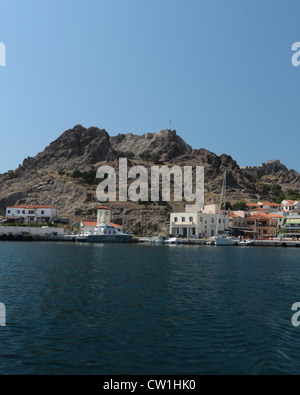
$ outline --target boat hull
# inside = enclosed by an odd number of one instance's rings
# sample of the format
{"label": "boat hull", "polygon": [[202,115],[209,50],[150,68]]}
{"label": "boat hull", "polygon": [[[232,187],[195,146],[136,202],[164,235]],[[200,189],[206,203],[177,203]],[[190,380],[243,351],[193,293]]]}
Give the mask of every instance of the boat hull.
{"label": "boat hull", "polygon": [[215,241],[215,245],[218,246],[236,246],[237,244],[237,240],[228,238],[216,238]]}
{"label": "boat hull", "polygon": [[76,242],[85,243],[127,243],[131,242],[132,238],[132,235],[128,235],[124,234],[126,235],[87,235],[77,236],[76,238]]}

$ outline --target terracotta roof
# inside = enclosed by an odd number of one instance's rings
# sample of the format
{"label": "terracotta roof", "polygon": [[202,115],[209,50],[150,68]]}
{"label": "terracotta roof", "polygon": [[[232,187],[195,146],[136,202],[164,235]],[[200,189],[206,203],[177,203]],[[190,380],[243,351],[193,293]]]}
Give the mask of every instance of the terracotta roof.
{"label": "terracotta roof", "polygon": [[[82,225],[86,227],[95,227],[97,226],[97,222],[95,221],[82,221]],[[110,223],[110,226],[113,226],[117,228],[122,228],[122,226],[112,223]]]}
{"label": "terracotta roof", "polygon": [[261,203],[260,205],[265,206],[278,207],[283,205],[281,204],[275,203],[265,202],[259,202]]}
{"label": "terracotta roof", "polygon": [[260,205],[256,203],[248,203],[247,206],[250,207],[259,207]]}
{"label": "terracotta roof", "polygon": [[89,227],[93,227],[97,226],[97,222],[91,221],[82,221],[83,226]]}
{"label": "terracotta roof", "polygon": [[252,215],[247,219],[255,219],[264,220],[268,220],[272,219],[269,214],[261,213],[256,213]]}
{"label": "terracotta roof", "polygon": [[285,218],[287,217],[279,214],[269,214],[267,215],[271,218]]}
{"label": "terracotta roof", "polygon": [[285,199],[284,201],[288,202],[288,204],[293,205],[297,203],[297,201],[289,200]]}
{"label": "terracotta roof", "polygon": [[101,206],[96,209],[99,210],[101,209],[104,210],[111,210],[111,208],[103,206]]}

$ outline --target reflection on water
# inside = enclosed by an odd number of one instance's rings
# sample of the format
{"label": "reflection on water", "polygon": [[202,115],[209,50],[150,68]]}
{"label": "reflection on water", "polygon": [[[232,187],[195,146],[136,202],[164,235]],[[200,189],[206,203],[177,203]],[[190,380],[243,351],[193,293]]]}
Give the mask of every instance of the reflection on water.
{"label": "reflection on water", "polygon": [[300,348],[300,331],[291,325],[291,305],[300,300],[299,278],[300,270],[298,250],[251,248],[247,249],[188,246],[82,245],[46,243],[0,243],[0,301],[7,306],[7,326],[0,329],[1,342],[0,374],[235,374],[298,374],[298,363]]}

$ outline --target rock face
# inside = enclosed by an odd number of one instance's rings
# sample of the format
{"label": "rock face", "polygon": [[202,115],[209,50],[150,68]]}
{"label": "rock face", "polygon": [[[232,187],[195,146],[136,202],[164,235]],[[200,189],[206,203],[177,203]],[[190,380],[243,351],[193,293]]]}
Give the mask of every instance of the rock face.
{"label": "rock face", "polygon": [[300,183],[300,174],[294,170],[290,170],[278,160],[271,160],[266,163],[264,163],[260,166],[250,167],[243,167],[244,172],[257,178],[263,183],[268,184],[277,184],[281,185],[283,189],[299,189]]}
{"label": "rock face", "polygon": [[22,166],[17,170],[17,174],[21,173],[25,170],[34,170],[39,171],[45,168],[47,172],[61,170],[61,171],[79,169],[90,169],[90,167],[104,161],[111,161],[117,159],[117,154],[112,148],[110,142],[110,138],[106,131],[93,127],[87,129],[78,124],[72,129],[66,130],[58,139],[53,142],[42,152],[34,158],[29,158],[25,159]]}
{"label": "rock face", "polygon": [[[219,203],[224,171],[227,170],[227,200],[232,201],[248,200],[255,201],[265,197],[265,190],[262,182],[258,183],[250,172],[241,168],[230,156],[224,155],[219,156],[204,149],[193,149],[178,136],[175,131],[168,130],[139,136],[131,134],[110,137],[106,131],[93,127],[87,129],[80,125],[76,125],[73,129],[69,129],[34,158],[27,158],[18,169],[0,176],[0,214],[5,214],[5,208],[10,205],[21,204],[44,204],[56,206],[59,210],[61,216],[68,216],[76,221],[89,218],[95,218],[96,209],[99,204],[96,197],[96,185],[89,185],[80,180],[71,177],[74,170],[87,171],[94,171],[100,166],[106,164],[118,169],[118,151],[129,151],[134,153],[134,158],[130,159],[129,167],[139,164],[148,168],[154,163],[141,160],[138,155],[146,151],[159,153],[161,157],[159,165],[177,166],[205,166],[205,193],[206,203]],[[168,231],[169,215],[171,211],[184,210],[185,203],[161,202],[148,206],[129,202],[110,202],[114,221],[121,224],[125,224],[128,231],[141,234],[146,231],[148,234]],[[264,182],[277,183],[288,187],[293,183],[293,189],[300,189],[300,174],[294,171],[290,171],[284,166],[279,163],[272,163],[261,177]]]}
{"label": "rock face", "polygon": [[181,155],[187,154],[192,152],[192,148],[187,144],[176,133],[176,131],[164,130],[157,133],[147,133],[141,136],[130,134],[111,137],[111,143],[113,148],[117,151],[132,152],[136,155],[148,151],[151,153],[157,153],[161,155],[161,159],[165,161],[170,160]]}

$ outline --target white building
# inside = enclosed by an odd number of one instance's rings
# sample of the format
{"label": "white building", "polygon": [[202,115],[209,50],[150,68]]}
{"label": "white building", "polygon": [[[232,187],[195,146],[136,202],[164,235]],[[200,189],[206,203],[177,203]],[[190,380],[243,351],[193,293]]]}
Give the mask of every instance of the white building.
{"label": "white building", "polygon": [[177,213],[171,213],[170,222],[170,234],[174,236],[181,236],[189,238],[193,238],[197,236],[199,238],[209,238],[217,235],[217,224],[219,229],[219,233],[224,233],[229,226],[229,218],[228,214],[219,216],[218,213],[208,213],[205,211],[209,211],[209,208],[205,208],[201,213],[201,211],[192,213],[187,212]]}
{"label": "white building", "polygon": [[283,202],[282,200],[283,211],[286,212],[300,211],[300,202],[298,201],[288,200],[284,200]]}
{"label": "white building", "polygon": [[34,222],[51,222],[58,217],[58,210],[55,208],[50,206],[36,205],[18,205],[16,206],[10,206],[6,208],[6,219],[27,222],[31,221]]}

